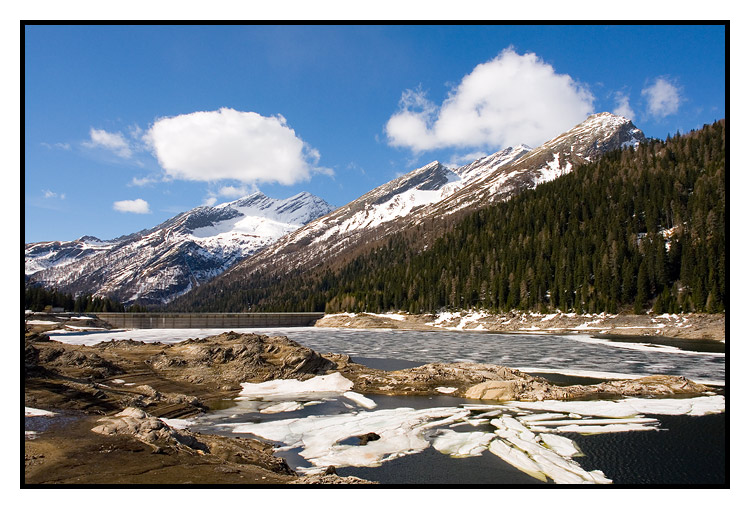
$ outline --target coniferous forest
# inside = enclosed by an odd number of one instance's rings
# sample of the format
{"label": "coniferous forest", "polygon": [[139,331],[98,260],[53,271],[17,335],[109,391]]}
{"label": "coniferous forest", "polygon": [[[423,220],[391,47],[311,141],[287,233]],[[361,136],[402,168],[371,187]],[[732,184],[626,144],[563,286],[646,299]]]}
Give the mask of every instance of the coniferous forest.
{"label": "coniferous forest", "polygon": [[[30,285],[25,287],[25,309],[33,311],[44,311],[46,307],[53,308],[61,308],[65,311],[72,312],[90,313],[97,312],[122,312],[126,310],[124,305],[107,297],[93,297],[90,295],[81,295],[74,297],[70,294],[59,292],[55,289],[46,289],[42,286]],[[138,305],[130,307],[129,311],[146,310]]]}
{"label": "coniferous forest", "polygon": [[181,306],[204,311],[357,311],[380,312],[398,310],[416,313],[448,309],[484,309],[495,312],[513,310],[596,312],[723,312],[727,306],[725,238],[725,124],[723,120],[695,132],[607,153],[598,161],[513,198],[467,215],[449,232],[425,248],[406,233],[391,236],[386,243],[340,267],[314,272],[271,277],[253,273],[240,290],[212,294],[210,302],[181,301]]}

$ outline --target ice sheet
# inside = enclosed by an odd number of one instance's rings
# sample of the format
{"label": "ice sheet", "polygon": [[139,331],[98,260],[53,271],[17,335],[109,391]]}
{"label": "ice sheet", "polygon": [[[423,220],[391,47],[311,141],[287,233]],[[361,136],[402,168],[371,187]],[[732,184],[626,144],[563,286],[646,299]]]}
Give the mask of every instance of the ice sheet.
{"label": "ice sheet", "polygon": [[343,396],[353,401],[362,407],[369,409],[374,409],[377,405],[374,401],[366,397],[361,394],[351,391],[343,392]]}
{"label": "ice sheet", "polygon": [[343,394],[349,391],[355,384],[336,372],[329,375],[322,375],[303,381],[292,379],[273,380],[260,383],[241,383],[243,388],[239,395],[242,396],[270,400],[280,399],[285,400],[291,400],[324,394]]}
{"label": "ice sheet", "polygon": [[[408,408],[398,408],[323,416],[315,416],[262,423],[245,423],[224,425],[232,428],[233,433],[249,433],[290,446],[302,447],[300,455],[317,467],[332,466],[374,466],[393,458],[422,451],[431,445],[424,436],[424,431],[435,426],[453,423],[466,417],[470,412],[457,408],[434,408],[419,410]],[[374,432],[381,437],[364,445],[341,445],[346,439]]]}

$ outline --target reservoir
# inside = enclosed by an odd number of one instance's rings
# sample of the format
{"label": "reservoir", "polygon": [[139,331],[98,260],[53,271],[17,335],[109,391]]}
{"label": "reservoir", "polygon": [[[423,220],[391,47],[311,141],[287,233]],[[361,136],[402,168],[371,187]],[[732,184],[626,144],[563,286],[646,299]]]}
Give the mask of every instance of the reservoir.
{"label": "reservoir", "polygon": [[[474,362],[504,365],[547,377],[556,383],[597,383],[600,379],[636,377],[659,374],[677,375],[716,386],[717,393],[724,394],[725,353],[702,347],[700,343],[659,344],[640,338],[614,340],[581,335],[488,334],[470,332],[330,329],[310,327],[235,329],[235,331],[285,336],[316,351],[348,354],[357,362],[379,369],[400,369],[430,362]],[[558,433],[575,442],[583,455],[574,459],[586,471],[600,471],[615,484],[664,485],[721,484],[726,482],[726,459],[725,414],[697,415],[653,415],[642,413],[658,422],[654,430],[588,434],[577,432]],[[337,466],[339,475],[352,475],[389,484],[468,484],[531,485],[543,482],[514,468],[487,450],[470,457],[453,457],[430,447],[416,453],[390,457],[377,466]],[[243,406],[243,402],[227,401],[226,407],[196,419],[189,429],[206,433],[246,436],[243,426],[279,421],[292,422],[311,417],[319,418],[365,414],[371,411],[334,398],[290,412],[264,414]],[[92,344],[113,339],[128,339],[168,343],[217,334],[223,331],[214,329],[145,329],[118,331],[49,333],[53,340],[81,344]],[[454,408],[477,402],[446,396],[428,398],[379,396],[368,395],[377,405],[374,411],[386,412],[390,409]],[[309,468],[310,464],[290,442],[275,441],[282,450],[278,453],[295,469]],[[494,427],[484,421],[470,426],[458,422],[433,433],[474,432],[493,433]]]}

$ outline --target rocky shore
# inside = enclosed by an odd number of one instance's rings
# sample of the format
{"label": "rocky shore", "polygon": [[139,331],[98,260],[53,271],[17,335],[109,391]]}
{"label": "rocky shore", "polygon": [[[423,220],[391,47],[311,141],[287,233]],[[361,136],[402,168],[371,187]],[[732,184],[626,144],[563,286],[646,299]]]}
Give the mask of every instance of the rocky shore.
{"label": "rocky shore", "polygon": [[574,334],[582,333],[600,336],[652,336],[685,339],[725,340],[725,314],[668,314],[656,315],[608,314],[604,313],[594,315],[556,312],[547,314],[524,312],[512,312],[501,314],[462,311],[437,314],[417,314],[395,313],[378,314],[370,313],[349,313],[329,314],[316,322],[316,327],[351,328],[380,328],[418,330],[459,330],[476,332]]}
{"label": "rocky shore", "polygon": [[46,419],[43,431],[27,436],[25,451],[25,484],[58,483],[111,484],[140,483],[362,483],[362,479],[337,477],[334,470],[314,476],[298,476],[283,460],[274,456],[271,445],[257,440],[204,435],[181,429],[180,419],[200,414],[210,409],[217,401],[239,395],[243,383],[287,379],[307,380],[320,375],[338,373],[353,383],[352,390],[363,394],[412,395],[449,394],[488,402],[586,399],[637,396],[705,395],[712,390],[681,377],[661,376],[588,385],[558,386],[545,380],[502,366],[469,363],[431,364],[398,371],[383,371],[362,366],[344,355],[316,352],[286,338],[228,332],[217,336],[171,344],[113,341],[90,346],[68,345],[52,341],[44,334],[28,332],[25,339],[25,406],[54,412],[54,416],[34,418]]}

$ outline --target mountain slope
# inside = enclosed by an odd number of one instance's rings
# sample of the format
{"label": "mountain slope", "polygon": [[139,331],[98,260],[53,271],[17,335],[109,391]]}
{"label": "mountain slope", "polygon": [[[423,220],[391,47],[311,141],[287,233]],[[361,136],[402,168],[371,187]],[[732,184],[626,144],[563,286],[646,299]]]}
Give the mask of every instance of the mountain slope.
{"label": "mountain slope", "polygon": [[461,216],[497,201],[505,200],[525,190],[569,172],[580,164],[593,160],[612,148],[637,145],[646,138],[629,120],[607,113],[592,116],[574,128],[533,150],[523,145],[501,151],[452,171],[436,161],[385,184],[331,213],[280,239],[267,249],[239,263],[211,285],[200,289],[174,304],[179,309],[189,309],[197,303],[206,303],[207,309],[220,310],[220,306],[211,307],[211,293],[236,292],[251,283],[253,275],[283,278],[290,273],[302,274],[310,270],[323,270],[337,267],[368,251],[396,232],[410,232],[413,239],[420,240],[428,235],[433,238],[448,230]]}
{"label": "mountain slope", "polygon": [[[648,141],[636,151],[611,152],[571,174],[536,189],[472,213],[425,250],[413,250],[403,235],[395,236],[389,246],[369,252],[341,268],[334,278],[308,279],[310,293],[322,292],[327,312],[402,310],[427,313],[442,308],[506,311],[517,309],[545,312],[556,309],[584,313],[644,311],[652,307],[654,314],[684,312],[722,312],[726,306],[725,179],[725,132],[723,120],[700,130],[665,141]],[[308,296],[276,286],[256,308],[274,307],[296,301],[303,306]],[[295,288],[307,287],[297,280]]]}
{"label": "mountain slope", "polygon": [[634,150],[613,151],[573,172],[529,191],[469,213],[427,248],[411,243],[409,230],[391,235],[387,243],[352,259],[335,270],[296,271],[289,277],[275,277],[262,272],[251,274],[243,286],[220,279],[212,284],[214,291],[208,302],[213,306],[244,306],[254,311],[284,311],[369,312],[404,311],[427,314],[442,309],[479,309],[493,312],[519,310],[547,313],[556,310],[581,313],[639,313],[652,308],[653,313],[722,312],[727,306],[726,268],[725,133],[723,120],[700,130],[663,141],[649,140]]}
{"label": "mountain slope", "polygon": [[585,121],[553,139],[536,148],[525,153],[511,165],[504,166],[502,170],[490,172],[466,186],[448,198],[421,212],[423,216],[445,216],[453,214],[460,210],[474,210],[490,203],[505,200],[526,189],[531,189],[542,183],[550,181],[570,172],[579,165],[593,161],[609,150],[630,146],[636,146],[646,140],[644,134],[628,119],[605,112],[589,116]]}
{"label": "mountain slope", "polygon": [[89,237],[70,242],[46,242],[26,245],[26,272],[29,280],[73,294],[86,293],[108,296],[126,303],[162,304],[220,274],[241,259],[254,253],[291,231],[332,210],[331,206],[321,199],[308,193],[301,193],[285,200],[272,199],[258,192],[238,200],[213,207],[199,207],[178,215],[151,229],[105,242]]}

